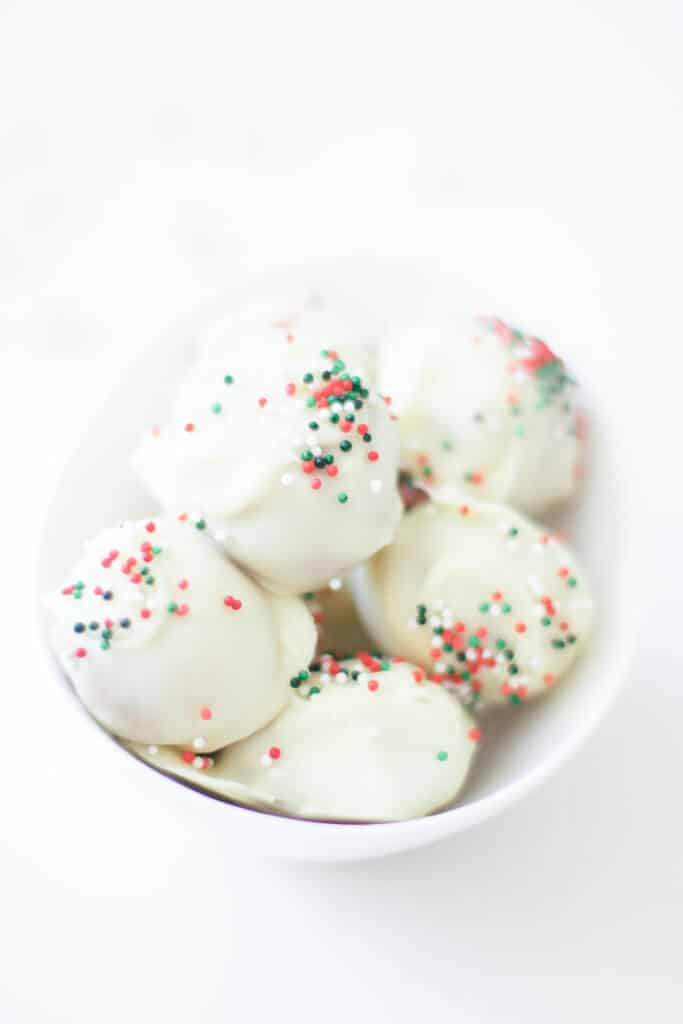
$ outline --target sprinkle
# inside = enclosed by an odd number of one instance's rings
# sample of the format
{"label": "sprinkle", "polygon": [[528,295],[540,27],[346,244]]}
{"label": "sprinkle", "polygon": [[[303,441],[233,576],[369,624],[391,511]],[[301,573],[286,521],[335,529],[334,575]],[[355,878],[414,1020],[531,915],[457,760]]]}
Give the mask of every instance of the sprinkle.
{"label": "sprinkle", "polygon": [[265,407],[267,403],[267,398],[263,397],[259,398],[258,403],[261,408]]}
{"label": "sprinkle", "polygon": [[340,504],[345,504],[348,500],[348,495],[344,492],[340,492],[342,493],[338,494],[337,499]]}
{"label": "sprinkle", "polygon": [[177,607],[176,615],[183,617],[186,616],[190,609],[188,604],[182,604]]}
{"label": "sprinkle", "polygon": [[216,414],[220,414],[223,408],[220,402],[216,402],[212,404],[211,409],[212,413]]}
{"label": "sprinkle", "polygon": [[330,579],[328,586],[330,590],[337,591],[342,588],[342,581],[339,577],[334,577]]}
{"label": "sprinkle", "polygon": [[374,494],[379,494],[383,488],[383,484],[382,480],[378,479],[374,479],[370,481],[370,491]]}
{"label": "sprinkle", "polygon": [[194,424],[190,422],[186,424],[184,428],[186,432],[190,433],[194,432],[195,428]]}
{"label": "sprinkle", "polygon": [[290,486],[293,482],[293,477],[291,473],[285,473],[281,478],[281,482],[283,486]]}
{"label": "sprinkle", "polygon": [[368,460],[372,462],[376,462],[379,458],[379,454],[376,450],[372,450],[368,452]]}
{"label": "sprinkle", "polygon": [[189,765],[193,763],[194,759],[194,753],[191,751],[184,751],[182,754],[182,759],[185,763]]}
{"label": "sprinkle", "polygon": [[311,488],[315,490],[319,490],[322,485],[322,480],[318,477],[314,477],[311,482]]}
{"label": "sprinkle", "polygon": [[442,750],[437,753],[436,757],[438,761],[442,762],[446,762],[448,759],[448,752],[443,750]]}
{"label": "sprinkle", "polygon": [[228,374],[224,376],[224,383],[227,385],[231,385],[234,381],[234,379],[232,375]]}
{"label": "sprinkle", "polygon": [[202,707],[200,711],[200,717],[205,721],[210,721],[213,716],[212,710],[208,707]]}
{"label": "sprinkle", "polygon": [[482,734],[480,729],[476,728],[473,728],[469,730],[468,736],[472,741],[477,742],[481,740]]}
{"label": "sprinkle", "polygon": [[379,689],[379,684],[377,680],[370,680],[367,685],[369,691],[375,692]]}
{"label": "sprinkle", "polygon": [[198,737],[193,740],[192,745],[195,750],[199,750],[203,749],[206,745],[206,740],[202,737]]}
{"label": "sprinkle", "polygon": [[185,590],[188,588],[189,584],[188,580],[186,579],[182,579],[178,582],[178,586],[180,590]]}
{"label": "sprinkle", "polygon": [[232,595],[229,595],[224,598],[224,605],[229,608],[235,611],[239,611],[242,607],[242,601],[233,597]]}
{"label": "sprinkle", "polygon": [[269,755],[272,760],[278,760],[281,756],[281,749],[276,746],[272,746],[269,751]]}
{"label": "sprinkle", "polygon": [[87,655],[87,650],[81,646],[74,651],[74,656],[79,659],[84,659]]}

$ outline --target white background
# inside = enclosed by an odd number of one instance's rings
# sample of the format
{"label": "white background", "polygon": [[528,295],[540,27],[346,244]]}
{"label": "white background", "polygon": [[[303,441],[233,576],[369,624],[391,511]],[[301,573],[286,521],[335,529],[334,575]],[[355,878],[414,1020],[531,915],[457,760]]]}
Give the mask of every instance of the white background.
{"label": "white background", "polygon": [[[0,412],[5,552],[0,593],[4,643],[0,863],[0,1021],[29,1022],[346,1021],[677,1021],[682,1015],[681,914],[683,907],[681,572],[680,512],[681,246],[683,12],[677,2],[513,3],[170,3],[0,2]],[[182,317],[254,273],[299,264],[449,270],[497,295],[500,309],[519,308],[534,325],[576,323],[597,297],[609,313],[624,379],[638,382],[632,415],[642,422],[642,488],[652,501],[650,584],[633,598],[646,606],[640,652],[622,697],[591,743],[544,788],[503,817],[431,850],[353,867],[299,867],[249,857],[198,837],[141,802],[119,807],[96,788],[96,769],[59,729],[31,632],[35,536],[58,468],[127,359]]]}

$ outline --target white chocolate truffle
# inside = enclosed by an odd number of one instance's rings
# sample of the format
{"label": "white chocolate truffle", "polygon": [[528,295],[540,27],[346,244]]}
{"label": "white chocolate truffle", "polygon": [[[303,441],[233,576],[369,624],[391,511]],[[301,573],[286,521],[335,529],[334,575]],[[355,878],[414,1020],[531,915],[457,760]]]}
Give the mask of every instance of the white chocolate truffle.
{"label": "white chocolate truffle", "polygon": [[579,441],[574,400],[575,388],[561,360],[541,340],[513,329],[494,317],[456,321],[395,332],[384,344],[379,373],[379,387],[392,398],[400,419],[402,443],[401,467],[422,485],[453,485],[480,500],[501,501],[529,514],[536,514],[570,497],[575,487],[578,474]]}
{"label": "white chocolate truffle", "polygon": [[543,693],[567,673],[588,638],[592,617],[592,600],[586,579],[568,547],[556,536],[505,506],[464,500],[446,501],[441,497],[406,514],[393,545],[376,556],[353,580],[354,592],[376,641],[387,649],[398,650],[430,672],[430,677],[453,689],[469,707],[507,703],[515,704]]}
{"label": "white chocolate truffle", "polygon": [[212,760],[175,751],[135,748],[135,752],[150,763],[211,792],[236,801],[303,818],[333,821],[377,822],[409,819],[434,812],[451,805],[463,787],[480,734],[466,710],[444,688],[425,680],[424,673],[405,663],[380,662],[366,655],[364,661],[349,659],[339,662],[323,662],[320,672],[311,672],[279,716],[258,733],[217,753]]}
{"label": "white chocolate truffle", "polygon": [[228,555],[274,592],[299,593],[314,589],[345,572],[391,541],[403,511],[396,484],[400,441],[397,423],[388,403],[366,386],[362,378],[349,372],[335,350],[314,356],[283,338],[279,357],[270,364],[252,350],[249,364],[233,374],[229,365],[204,362],[189,372],[170,423],[144,439],[133,458],[133,466],[142,481],[167,510],[192,512],[206,518],[214,535]]}
{"label": "white chocolate truffle", "polygon": [[359,614],[346,578],[337,577],[329,581],[327,586],[314,592],[307,592],[302,597],[311,613],[318,632],[318,652],[332,653],[338,657],[347,656],[373,648],[373,643]]}
{"label": "white chocolate truffle", "polygon": [[57,619],[51,630],[52,645],[83,703],[105,728],[120,737],[142,743],[179,745],[209,752],[250,734],[272,719],[288,700],[290,677],[308,664],[315,647],[315,630],[303,601],[267,594],[224,557],[206,533],[202,522],[157,519],[104,530],[86,548],[64,587],[45,601]]}

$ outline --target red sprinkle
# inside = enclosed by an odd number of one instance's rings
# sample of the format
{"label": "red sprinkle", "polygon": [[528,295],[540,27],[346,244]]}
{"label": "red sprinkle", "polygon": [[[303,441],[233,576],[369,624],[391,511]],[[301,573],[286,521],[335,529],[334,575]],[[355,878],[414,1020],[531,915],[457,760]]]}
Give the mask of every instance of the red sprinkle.
{"label": "red sprinkle", "polygon": [[192,751],[184,751],[182,755],[182,759],[186,764],[190,764],[194,761],[195,755]]}
{"label": "red sprinkle", "polygon": [[262,408],[267,404],[267,398],[263,397],[260,397],[258,401],[259,406]]}
{"label": "red sprinkle", "polygon": [[322,480],[318,477],[314,477],[311,482],[312,489],[317,490],[321,489],[322,484]]}
{"label": "red sprinkle", "polygon": [[192,423],[187,423],[185,426],[185,431],[189,433],[194,432],[196,426]]}
{"label": "red sprinkle", "polygon": [[331,464],[326,467],[326,472],[328,476],[332,477],[336,477],[338,474],[338,466]]}
{"label": "red sprinkle", "polygon": [[481,741],[482,734],[480,729],[476,728],[471,728],[468,735],[471,740],[475,742]]}
{"label": "red sprinkle", "polygon": [[148,521],[145,527],[145,528],[148,533],[154,533],[156,529],[156,524],[152,521]]}
{"label": "red sprinkle", "polygon": [[87,657],[87,650],[82,647],[76,649],[74,653],[77,658],[81,659]]}
{"label": "red sprinkle", "polygon": [[376,450],[371,450],[368,454],[368,460],[372,462],[376,462],[379,458],[379,454]]}
{"label": "red sprinkle", "polygon": [[520,634],[522,634],[526,632],[527,628],[525,624],[523,623],[517,623],[515,626],[515,631]]}
{"label": "red sprinkle", "polygon": [[274,760],[278,760],[281,755],[281,749],[276,746],[272,746],[269,751],[269,756]]}
{"label": "red sprinkle", "polygon": [[374,692],[378,690],[379,684],[377,680],[370,680],[368,683],[368,691]]}
{"label": "red sprinkle", "polygon": [[203,707],[200,711],[200,716],[204,721],[208,721],[212,719],[213,715],[211,709],[207,707]]}

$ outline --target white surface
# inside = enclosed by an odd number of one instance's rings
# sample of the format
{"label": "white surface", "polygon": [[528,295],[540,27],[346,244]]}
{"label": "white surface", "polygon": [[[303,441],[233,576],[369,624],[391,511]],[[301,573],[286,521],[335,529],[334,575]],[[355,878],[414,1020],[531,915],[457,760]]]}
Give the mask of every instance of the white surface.
{"label": "white surface", "polygon": [[[6,490],[3,518],[11,528],[0,601],[7,642],[0,890],[0,1009],[3,1022],[252,1019],[312,1021],[450,1019],[459,1014],[471,1021],[680,1020],[682,991],[679,961],[683,830],[677,793],[681,771],[680,506],[678,438],[681,130],[680,7],[662,2],[630,7],[602,0],[587,9],[568,4],[421,5],[419,10],[255,4],[249,11],[201,7],[191,22],[168,6],[119,4],[105,24],[101,8],[83,3],[5,5],[0,16],[0,86],[13,107],[0,140],[0,343],[5,360],[0,389]],[[552,338],[580,329],[586,307],[606,309],[605,358],[623,354],[617,386],[639,383],[633,414],[642,418],[643,497],[657,493],[645,627],[630,684],[594,739],[548,785],[502,818],[430,850],[352,868],[291,867],[244,857],[178,832],[175,819],[135,798],[122,807],[97,788],[87,744],[74,750],[61,730],[65,708],[35,662],[32,632],[32,543],[59,464],[98,399],[80,390],[86,380],[106,381],[108,365],[250,271],[289,263],[361,262],[462,269],[502,315],[516,314]],[[29,719],[43,741],[28,750],[22,728]]]}

